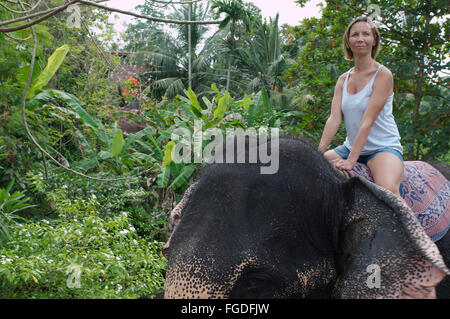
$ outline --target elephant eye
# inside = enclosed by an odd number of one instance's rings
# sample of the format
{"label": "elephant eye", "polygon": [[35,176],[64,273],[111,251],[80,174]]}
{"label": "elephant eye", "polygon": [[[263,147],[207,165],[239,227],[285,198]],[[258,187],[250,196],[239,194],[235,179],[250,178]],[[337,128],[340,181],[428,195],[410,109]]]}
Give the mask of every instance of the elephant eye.
{"label": "elephant eye", "polygon": [[258,279],[251,278],[246,281],[246,283],[247,289],[251,290],[252,289],[259,289],[257,288],[261,287],[261,281],[256,280]]}
{"label": "elephant eye", "polygon": [[230,294],[230,298],[269,298],[273,297],[273,294],[276,289],[276,282],[273,277],[269,274],[265,272],[252,270],[247,272],[243,273],[234,286]]}

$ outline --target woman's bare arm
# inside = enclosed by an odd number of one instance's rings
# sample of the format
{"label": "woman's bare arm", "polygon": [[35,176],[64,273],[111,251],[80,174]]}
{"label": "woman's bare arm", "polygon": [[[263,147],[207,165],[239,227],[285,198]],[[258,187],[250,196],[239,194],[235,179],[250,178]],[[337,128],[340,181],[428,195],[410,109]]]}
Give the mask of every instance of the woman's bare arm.
{"label": "woman's bare arm", "polygon": [[343,73],[339,78],[336,84],[333,98],[331,108],[331,112],[329,117],[325,125],[322,135],[318,150],[323,153],[324,153],[329,145],[336,134],[341,124],[342,120],[342,112],[341,108],[342,98],[342,90],[345,79],[346,73]]}

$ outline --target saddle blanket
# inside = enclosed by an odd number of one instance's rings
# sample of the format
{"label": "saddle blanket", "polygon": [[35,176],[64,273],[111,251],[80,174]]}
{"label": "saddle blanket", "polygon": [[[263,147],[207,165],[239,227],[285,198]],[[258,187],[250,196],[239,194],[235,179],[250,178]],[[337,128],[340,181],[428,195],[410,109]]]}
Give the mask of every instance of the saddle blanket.
{"label": "saddle blanket", "polygon": [[[437,241],[443,237],[449,229],[450,223],[450,182],[436,169],[427,163],[419,161],[404,161],[405,170],[404,176],[400,186],[400,195],[411,209],[427,233],[433,241]],[[350,176],[361,176],[373,182],[373,178],[368,167],[358,162],[353,169],[348,172]]]}

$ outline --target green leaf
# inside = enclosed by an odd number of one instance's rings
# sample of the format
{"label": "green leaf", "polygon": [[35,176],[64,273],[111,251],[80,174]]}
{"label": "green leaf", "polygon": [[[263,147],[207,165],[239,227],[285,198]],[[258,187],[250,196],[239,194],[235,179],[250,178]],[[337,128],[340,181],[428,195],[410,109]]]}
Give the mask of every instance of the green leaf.
{"label": "green leaf", "polygon": [[107,145],[109,140],[106,134],[105,128],[102,122],[98,120],[94,120],[89,114],[83,107],[84,103],[79,99],[75,96],[69,93],[57,90],[49,89],[43,91],[35,96],[27,102],[27,108],[32,110],[41,105],[47,103],[53,99],[58,98],[62,100],[72,108],[76,113],[77,118],[81,119],[85,125],[89,126],[100,141]]}
{"label": "green leaf", "polygon": [[250,127],[254,125],[254,121],[257,119],[260,107],[254,104],[252,104],[249,106],[248,115],[248,126]]}
{"label": "green leaf", "polygon": [[149,134],[148,136],[147,134],[147,138],[151,141],[155,148],[154,149],[155,152],[158,158],[158,159],[162,160],[164,156],[163,150],[161,149],[156,141],[153,136]]}
{"label": "green leaf", "polygon": [[270,108],[269,98],[267,92],[265,88],[262,88],[261,91],[262,102],[262,106],[264,110],[269,110]]}
{"label": "green leaf", "polygon": [[230,97],[228,91],[224,96],[219,99],[217,108],[214,111],[214,118],[221,119],[223,118],[228,109],[228,101]]}
{"label": "green leaf", "polygon": [[51,101],[56,98],[63,100],[67,104],[73,108],[77,106],[82,106],[84,103],[79,99],[75,96],[69,93],[57,90],[47,89],[34,96],[32,99],[27,101],[26,106],[29,109],[33,109]]}
{"label": "green leaf", "polygon": [[170,141],[166,146],[164,151],[164,155],[163,159],[162,164],[164,167],[169,165],[172,161],[172,152],[175,146],[175,142],[174,141]]}
{"label": "green leaf", "polygon": [[240,106],[246,111],[248,111],[251,104],[252,106],[253,102],[250,97],[244,97],[242,100],[237,103]]}
{"label": "green leaf", "polygon": [[140,132],[132,133],[128,134],[128,135],[124,142],[124,148],[127,149],[136,142],[140,140],[145,136],[150,133],[152,133],[155,129],[154,127],[150,126],[149,126],[145,128],[139,131]]}
{"label": "green leaf", "polygon": [[210,114],[213,107],[213,104],[204,96],[203,95],[202,99],[206,106],[207,106],[207,110],[204,111],[207,111],[203,113],[206,113],[208,116],[209,112]]}
{"label": "green leaf", "polygon": [[[14,183],[15,183],[15,179],[13,178],[9,184],[6,189],[6,195],[7,194],[9,193],[12,188]],[[5,199],[6,197],[6,196],[5,194]]]}
{"label": "green leaf", "polygon": [[47,65],[32,84],[30,90],[28,91],[27,98],[29,99],[33,97],[36,93],[36,91],[41,90],[45,86],[46,86],[51,79],[57,71],[61,65],[63,61],[69,50],[69,45],[64,45],[56,49],[54,53],[49,57]]}
{"label": "green leaf", "polygon": [[114,157],[112,156],[114,155],[110,152],[106,151],[101,150],[103,151],[100,151],[98,155],[99,155],[100,158],[104,160],[110,158]]}
{"label": "green leaf", "polygon": [[73,108],[80,106],[83,106],[84,104],[80,99],[73,95],[69,93],[63,91],[50,89],[51,90],[46,90],[42,92],[48,92],[51,96],[55,98],[59,98],[65,102],[67,104]]}
{"label": "green leaf", "polygon": [[[16,78],[20,85],[23,86],[24,86],[27,81],[29,74],[30,69],[30,65],[28,64],[18,69],[16,74]],[[35,65],[33,69],[33,71],[31,83],[33,83],[37,80],[36,79],[41,72],[41,70]]]}
{"label": "green leaf", "polygon": [[114,135],[111,143],[110,150],[114,157],[116,157],[121,153],[124,143],[123,134],[121,129],[119,128],[121,127],[117,127],[114,133]]}
{"label": "green leaf", "polygon": [[131,153],[133,158],[137,158],[143,160],[147,162],[154,163],[158,161],[153,157],[147,154],[142,153],[138,152]]}
{"label": "green leaf", "polygon": [[161,172],[162,173],[158,174],[158,181],[157,183],[159,188],[164,188],[168,186],[169,178],[170,178],[171,170],[170,166],[162,166],[161,168]]}
{"label": "green leaf", "polygon": [[169,187],[173,187],[175,189],[184,186],[189,180],[194,172],[196,168],[196,164],[192,164],[184,166],[180,173],[174,180]]}
{"label": "green leaf", "polygon": [[194,107],[189,107],[189,108],[192,112],[194,115],[195,116],[198,118],[202,118],[203,116],[203,114]]}
{"label": "green leaf", "polygon": [[204,126],[204,128],[205,130],[210,128],[214,126],[220,122],[220,119],[214,119],[212,120],[207,122]]}
{"label": "green leaf", "polygon": [[195,94],[191,89],[189,86],[188,91],[189,99],[193,108],[201,114],[202,110],[202,109],[199,103]]}
{"label": "green leaf", "polygon": [[212,90],[216,92],[217,94],[221,94],[220,93],[218,89],[215,84],[216,83],[212,83],[211,86]]}

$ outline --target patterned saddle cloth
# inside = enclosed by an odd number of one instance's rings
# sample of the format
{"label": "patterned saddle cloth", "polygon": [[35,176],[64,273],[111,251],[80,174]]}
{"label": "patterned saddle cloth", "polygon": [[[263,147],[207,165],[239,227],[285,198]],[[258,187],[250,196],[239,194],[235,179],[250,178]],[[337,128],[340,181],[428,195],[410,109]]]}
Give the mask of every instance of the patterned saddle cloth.
{"label": "patterned saddle cloth", "polygon": [[[433,241],[437,241],[443,237],[449,229],[450,223],[450,182],[437,170],[429,164],[421,161],[404,161],[405,170],[403,179],[400,186],[400,194],[412,210],[415,215]],[[358,162],[353,169],[347,173],[351,176],[359,175],[373,182],[373,178],[368,167]]]}

